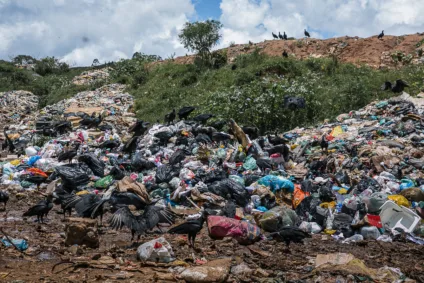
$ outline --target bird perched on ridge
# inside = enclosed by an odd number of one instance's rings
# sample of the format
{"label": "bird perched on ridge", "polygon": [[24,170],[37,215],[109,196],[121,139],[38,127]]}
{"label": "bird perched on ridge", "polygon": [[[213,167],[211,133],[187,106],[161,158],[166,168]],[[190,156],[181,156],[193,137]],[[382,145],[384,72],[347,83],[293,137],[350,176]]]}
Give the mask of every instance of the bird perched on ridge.
{"label": "bird perched on ridge", "polygon": [[291,242],[298,243],[302,243],[305,238],[310,238],[311,236],[310,234],[296,227],[292,226],[286,226],[288,227],[283,227],[280,231],[271,233],[270,234],[271,237],[276,239],[279,241],[284,241],[287,246],[288,248]]}
{"label": "bird perched on ridge", "polygon": [[274,39],[278,39],[278,36],[272,32],[272,35]]}
{"label": "bird perched on ridge", "polygon": [[131,242],[137,233],[139,241],[141,235],[150,230],[156,227],[160,228],[157,226],[160,224],[173,224],[175,215],[168,209],[153,204],[146,206],[142,215],[134,215],[126,205],[115,212],[109,222],[112,229],[119,230],[125,227],[129,228],[131,231]]}
{"label": "bird perched on ridge", "polygon": [[304,33],[305,37],[306,37],[310,38],[310,34],[309,33],[305,28]]}
{"label": "bird perched on ridge", "polygon": [[0,203],[3,203],[4,205],[4,210],[6,210],[6,206],[9,199],[9,196],[6,191],[0,191]]}
{"label": "bird perched on ridge", "polygon": [[24,217],[37,216],[37,218],[38,222],[43,223],[44,223],[44,217],[48,217],[47,216],[49,212],[53,207],[53,203],[51,201],[52,197],[51,196],[47,196],[46,200],[42,200],[23,214]]}
{"label": "bird perched on ridge", "polygon": [[284,32],[283,33],[283,38],[284,40],[288,40],[287,34]]}
{"label": "bird perched on ridge", "polygon": [[382,39],[383,38],[385,34],[384,35],[384,30],[378,35],[378,39]]}
{"label": "bird perched on ridge", "polygon": [[409,87],[409,85],[404,81],[400,79],[398,79],[393,86],[391,82],[387,81],[381,86],[381,90],[386,91],[386,90],[390,90],[394,93],[399,93],[403,92],[405,87]]}
{"label": "bird perched on ridge", "polygon": [[174,108],[173,111],[165,115],[165,120],[164,118],[165,123],[169,124],[168,125],[172,123],[175,120],[176,116],[176,112]]}
{"label": "bird perched on ridge", "polygon": [[284,39],[280,32],[279,33],[278,35],[279,39],[283,40]]}
{"label": "bird perched on ridge", "polygon": [[180,109],[179,108],[178,115],[178,116],[180,120],[187,119],[188,117],[196,108],[192,106],[185,106]]}

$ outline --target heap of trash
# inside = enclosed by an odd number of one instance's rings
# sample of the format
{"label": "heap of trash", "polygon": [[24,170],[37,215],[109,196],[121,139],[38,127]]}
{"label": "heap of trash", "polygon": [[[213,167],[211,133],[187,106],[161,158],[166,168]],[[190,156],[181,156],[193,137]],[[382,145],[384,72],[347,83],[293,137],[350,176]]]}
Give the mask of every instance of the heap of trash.
{"label": "heap of trash", "polygon": [[27,115],[37,110],[39,101],[38,97],[28,91],[19,90],[19,91],[0,92],[0,122],[4,123],[8,123],[14,120],[19,121],[22,115]]}
{"label": "heap of trash", "polygon": [[90,85],[96,82],[103,81],[109,78],[109,68],[102,68],[104,69],[99,69],[86,71],[82,73],[80,75],[73,78],[72,83],[76,85]]}
{"label": "heap of trash", "polygon": [[[244,245],[273,238],[280,239],[289,244],[320,233],[329,235],[342,245],[369,239],[388,242],[405,240],[419,245],[424,245],[424,173],[424,96],[420,95],[414,98],[405,93],[398,97],[372,103],[361,109],[340,115],[333,123],[326,123],[313,128],[297,128],[283,134],[259,136],[256,128],[239,126],[236,121],[207,120],[213,115],[195,115],[195,107],[185,107],[178,112],[179,120],[174,111],[167,115],[165,124],[151,124],[136,119],[132,109],[133,98],[125,93],[123,85],[107,85],[95,91],[88,91],[40,110],[32,124],[27,122],[25,129],[34,135],[24,143],[7,138],[6,146],[15,148],[0,164],[2,173],[1,182],[10,193],[40,190],[54,197],[62,206],[64,213],[75,208],[78,217],[95,218],[104,213],[98,208],[107,201],[113,206],[111,228],[128,227],[136,235],[154,227],[137,228],[115,216],[129,215],[125,209],[142,210],[151,205],[159,209],[170,209],[180,215],[192,214],[188,219],[199,219],[200,230],[205,221],[210,236],[214,238],[232,237]],[[161,237],[160,243],[148,242],[139,248],[139,258],[157,260],[174,261],[172,247]],[[96,208],[79,209],[65,200],[91,197]],[[18,126],[5,135],[19,135],[22,128]]]}

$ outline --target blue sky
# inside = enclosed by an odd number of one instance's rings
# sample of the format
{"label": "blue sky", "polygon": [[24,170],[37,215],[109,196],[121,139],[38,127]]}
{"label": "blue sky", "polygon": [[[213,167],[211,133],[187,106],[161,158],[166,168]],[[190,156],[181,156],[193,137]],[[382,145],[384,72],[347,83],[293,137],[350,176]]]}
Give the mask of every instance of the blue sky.
{"label": "blue sky", "polygon": [[384,29],[387,34],[398,35],[424,32],[424,0],[418,0],[0,0],[0,59],[8,59],[20,54],[25,54],[40,58],[47,56],[54,56],[73,65],[90,65],[95,57],[101,62],[118,60],[131,57],[134,52],[140,52],[159,55],[166,58],[173,54],[182,55],[188,53],[178,40],[178,35],[185,22],[210,19],[220,20],[223,25],[222,38],[217,48],[227,47],[231,42],[239,44],[272,40],[271,32],[286,31],[288,35],[298,38],[303,37],[303,31],[306,27],[314,38],[324,38],[347,35],[365,37],[376,35]]}

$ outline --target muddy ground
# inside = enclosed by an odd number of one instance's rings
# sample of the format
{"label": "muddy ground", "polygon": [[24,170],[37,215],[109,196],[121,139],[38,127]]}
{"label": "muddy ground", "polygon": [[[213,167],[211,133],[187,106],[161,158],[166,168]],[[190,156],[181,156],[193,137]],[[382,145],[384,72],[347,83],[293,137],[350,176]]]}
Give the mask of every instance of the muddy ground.
{"label": "muddy ground", "polygon": [[[167,282],[179,280],[169,271],[178,269],[177,265],[194,266],[192,252],[187,245],[184,237],[177,235],[163,235],[171,243],[178,261],[173,264],[140,263],[136,258],[136,244],[131,248],[130,233],[126,230],[116,232],[109,229],[106,222],[104,226],[99,228],[101,232],[100,249],[79,248],[79,249],[64,246],[64,230],[67,222],[59,212],[61,206],[55,206],[49,215],[49,223],[40,225],[32,219],[23,219],[22,214],[30,206],[42,198],[38,193],[28,192],[18,199],[12,195],[6,212],[0,210],[0,226],[10,237],[27,239],[30,248],[22,254],[11,248],[0,245],[0,282],[129,282]],[[241,276],[229,275],[228,282],[357,282],[368,279],[360,271],[354,272],[340,268],[331,268],[323,270],[315,270],[315,259],[317,254],[326,254],[340,252],[353,254],[357,258],[363,260],[367,268],[378,268],[386,266],[399,268],[405,275],[419,282],[424,282],[424,247],[409,243],[387,243],[372,241],[348,245],[335,242],[329,235],[316,235],[303,245],[293,243],[288,250],[283,243],[272,241],[263,241],[251,246],[242,246],[232,239],[215,241],[209,238],[206,226],[196,240],[198,250],[193,253],[197,260],[203,259],[209,261],[224,257],[231,257],[233,266],[244,262],[254,271],[252,276]],[[91,266],[78,266],[74,270],[71,264],[61,264],[52,269],[58,263],[65,261],[84,262],[101,257],[91,262],[99,263]],[[152,239],[159,235],[147,235],[142,238],[141,242]],[[392,282],[388,279],[378,282]],[[109,219],[110,214],[104,218]]]}

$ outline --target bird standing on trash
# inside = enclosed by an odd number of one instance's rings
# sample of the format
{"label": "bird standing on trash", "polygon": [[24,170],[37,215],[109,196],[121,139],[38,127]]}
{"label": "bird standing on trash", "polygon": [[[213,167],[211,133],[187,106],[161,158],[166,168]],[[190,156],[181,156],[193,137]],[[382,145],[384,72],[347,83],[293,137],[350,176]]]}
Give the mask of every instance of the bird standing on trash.
{"label": "bird standing on trash", "polygon": [[72,159],[78,154],[78,150],[80,145],[80,143],[76,143],[74,147],[73,148],[69,148],[69,143],[67,143],[64,149],[58,156],[58,160],[59,162],[68,160],[69,164],[72,163]]}
{"label": "bird standing on trash", "polygon": [[4,210],[6,210],[6,206],[9,199],[9,196],[6,191],[0,191],[0,203],[3,203],[4,205]]}
{"label": "bird standing on trash", "polygon": [[188,117],[196,108],[192,106],[185,106],[178,110],[178,116],[180,120],[184,120],[188,118]]}
{"label": "bird standing on trash", "polygon": [[328,151],[329,142],[328,142],[326,138],[326,134],[324,134],[321,139],[320,146],[322,151],[323,150]]}
{"label": "bird standing on trash", "polygon": [[378,39],[382,39],[383,38],[385,34],[384,35],[384,30],[378,35]]}
{"label": "bird standing on trash", "polygon": [[172,123],[173,123],[174,119],[175,121],[176,115],[175,109],[173,109],[173,111],[165,115],[165,123],[169,124],[168,125]]}
{"label": "bird standing on trash", "polygon": [[111,229],[120,230],[125,226],[131,230],[131,241],[133,241],[135,235],[137,234],[138,238],[137,240],[140,241],[140,236],[146,232],[151,230],[156,227],[161,230],[158,225],[161,224],[173,224],[175,215],[169,209],[152,204],[145,207],[143,214],[139,215],[134,215],[127,206],[121,208],[115,212],[109,222]]}
{"label": "bird standing on trash", "polygon": [[203,211],[201,215],[198,219],[191,219],[175,227],[171,228],[168,232],[170,234],[187,234],[188,236],[188,242],[190,247],[194,248],[195,244],[195,240],[197,235],[201,230],[203,227],[204,222],[207,220],[207,211]]}
{"label": "bird standing on trash", "polygon": [[311,236],[310,234],[296,227],[292,226],[286,226],[288,227],[283,227],[280,231],[276,232],[270,233],[271,238],[275,238],[280,241],[284,241],[288,248],[291,242],[298,243],[302,243],[305,238],[310,238]]}
{"label": "bird standing on trash", "polygon": [[202,124],[204,124],[211,118],[216,117],[212,114],[200,114],[193,118],[193,120]]}
{"label": "bird standing on trash", "polygon": [[7,127],[4,127],[4,135],[6,139],[5,144],[6,145],[4,149],[7,147],[9,148],[9,152],[12,153],[14,153],[15,149],[15,147],[12,140],[10,138],[7,133],[8,129],[9,131],[9,126],[5,126]]}
{"label": "bird standing on trash", "polygon": [[24,217],[37,216],[37,221],[41,223],[44,223],[44,217],[48,217],[47,216],[49,212],[53,207],[53,203],[51,202],[52,196],[49,195],[45,200],[42,200],[23,214]]}

